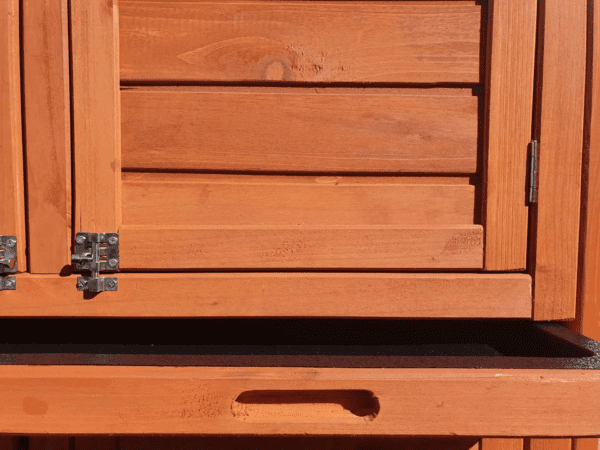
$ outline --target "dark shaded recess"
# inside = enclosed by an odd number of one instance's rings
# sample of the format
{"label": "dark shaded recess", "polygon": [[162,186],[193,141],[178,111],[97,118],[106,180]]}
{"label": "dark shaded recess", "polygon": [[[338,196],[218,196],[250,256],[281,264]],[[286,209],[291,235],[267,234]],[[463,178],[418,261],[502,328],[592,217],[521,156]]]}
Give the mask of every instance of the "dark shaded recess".
{"label": "dark shaded recess", "polygon": [[1,319],[0,324],[0,364],[63,364],[274,367],[348,367],[483,368],[600,369],[600,344],[553,323],[540,323],[524,320],[464,320],[318,319]]}

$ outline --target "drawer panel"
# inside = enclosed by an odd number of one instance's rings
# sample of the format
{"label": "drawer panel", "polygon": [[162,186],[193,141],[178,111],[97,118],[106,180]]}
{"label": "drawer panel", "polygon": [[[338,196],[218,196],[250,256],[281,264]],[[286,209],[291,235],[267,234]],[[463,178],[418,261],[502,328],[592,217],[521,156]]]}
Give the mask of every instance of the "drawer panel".
{"label": "drawer panel", "polygon": [[443,2],[429,1],[375,2],[295,2],[245,1],[234,2],[120,1],[119,5],[120,25],[120,71],[122,80],[257,81],[340,82],[480,82],[481,6],[476,1]]}
{"label": "drawer panel", "polygon": [[[294,325],[259,320],[250,326],[242,322],[184,323],[160,335],[161,322],[145,322],[141,329],[130,321],[121,323],[84,323],[66,330],[63,323],[56,322],[57,332],[50,340],[57,344],[35,345],[31,334],[24,336],[6,326],[0,351],[0,431],[13,433],[234,434],[315,434],[511,436],[580,436],[600,434],[600,383],[599,344],[556,325],[525,322],[496,326],[492,323],[465,323],[387,322],[361,330],[359,325],[336,322]],[[123,331],[134,331],[137,344],[123,344]],[[66,333],[78,332],[78,345],[64,344]],[[90,332],[107,338],[99,345]],[[266,345],[274,340],[285,345]],[[315,344],[324,340],[332,345]]]}
{"label": "drawer panel", "polygon": [[473,173],[477,171],[478,155],[479,97],[470,89],[367,89],[199,88],[195,87],[175,88],[126,87],[121,91],[122,119],[122,163],[124,169],[157,169],[307,172],[372,172]]}

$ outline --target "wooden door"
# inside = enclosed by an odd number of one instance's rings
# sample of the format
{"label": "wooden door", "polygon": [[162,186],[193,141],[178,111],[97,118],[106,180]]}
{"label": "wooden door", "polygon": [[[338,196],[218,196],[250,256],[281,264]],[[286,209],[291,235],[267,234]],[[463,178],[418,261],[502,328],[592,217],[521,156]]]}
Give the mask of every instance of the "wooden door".
{"label": "wooden door", "polygon": [[535,41],[536,1],[482,5],[478,2],[399,2],[233,3],[124,1],[117,4],[73,1],[71,13],[74,133],[75,231],[120,233],[119,296],[153,292],[177,293],[176,307],[158,307],[150,315],[335,315],[442,317],[531,317],[531,278],[525,273],[527,256],[528,208],[526,200],[528,152],[531,134]]}

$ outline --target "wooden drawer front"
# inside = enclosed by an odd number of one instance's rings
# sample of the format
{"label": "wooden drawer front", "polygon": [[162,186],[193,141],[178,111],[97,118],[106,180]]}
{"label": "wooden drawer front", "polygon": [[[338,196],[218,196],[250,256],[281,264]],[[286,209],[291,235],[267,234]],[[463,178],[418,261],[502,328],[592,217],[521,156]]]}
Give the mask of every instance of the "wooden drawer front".
{"label": "wooden drawer front", "polygon": [[121,78],[125,80],[261,81],[362,82],[480,82],[481,6],[474,1],[446,2],[425,1],[381,2],[220,2],[175,2],[121,1],[120,6],[120,44]]}
{"label": "wooden drawer front", "polygon": [[[182,324],[160,340],[155,330],[159,322],[147,324],[145,332],[130,321],[139,345],[114,345],[127,327],[113,323],[108,337],[105,322],[64,327],[64,323],[55,324],[59,331],[47,341],[68,342],[63,335],[78,330],[78,342],[89,342],[89,329],[102,330],[107,343],[100,345],[83,344],[37,345],[20,341],[13,329],[9,343],[0,345],[0,433],[125,434],[297,434],[517,436],[586,436],[600,434],[600,343],[583,338],[559,326],[526,323],[497,327],[490,325],[409,323],[370,325],[370,333],[360,332],[355,325],[329,323],[325,330],[305,324],[273,326],[263,321],[249,327],[230,322]],[[215,333],[230,328],[226,334]],[[272,342],[291,344],[276,346]]]}

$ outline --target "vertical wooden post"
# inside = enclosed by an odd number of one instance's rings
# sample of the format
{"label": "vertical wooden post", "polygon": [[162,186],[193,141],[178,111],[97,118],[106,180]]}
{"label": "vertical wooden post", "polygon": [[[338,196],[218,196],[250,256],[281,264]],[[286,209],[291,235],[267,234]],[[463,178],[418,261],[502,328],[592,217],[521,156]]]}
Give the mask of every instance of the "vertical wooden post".
{"label": "vertical wooden post", "polygon": [[63,267],[70,264],[72,223],[71,186],[71,149],[68,21],[67,0],[23,0],[23,81],[25,121],[27,180],[29,231],[29,264],[31,273],[60,273]]}
{"label": "vertical wooden post", "polygon": [[517,438],[485,438],[481,440],[481,450],[523,450],[523,439]]}
{"label": "vertical wooden post", "polygon": [[102,0],[71,0],[72,67],[74,147],[75,193],[75,230],[89,232],[117,232],[121,223],[121,212],[120,125],[120,92],[118,48],[118,9],[116,1]]}
{"label": "vertical wooden post", "polygon": [[531,141],[532,109],[534,82],[537,0],[521,0],[513,2],[498,0],[489,0],[486,96],[486,117],[488,118],[484,167],[485,229],[485,271],[516,271],[525,269],[527,258],[528,210],[526,195],[528,147]]}
{"label": "vertical wooden post", "polygon": [[21,115],[20,58],[19,35],[19,0],[2,0],[0,4],[0,200],[0,235],[16,235],[18,242],[17,250],[18,268],[21,273],[27,271],[26,250],[27,243],[26,238],[22,137]]}
{"label": "vertical wooden post", "polygon": [[581,165],[583,138],[584,108],[586,65],[586,38],[587,0],[543,0],[544,7],[541,18],[539,87],[541,91],[539,98],[539,191],[535,218],[534,283],[533,319],[538,320],[574,319],[575,315],[580,209]]}

